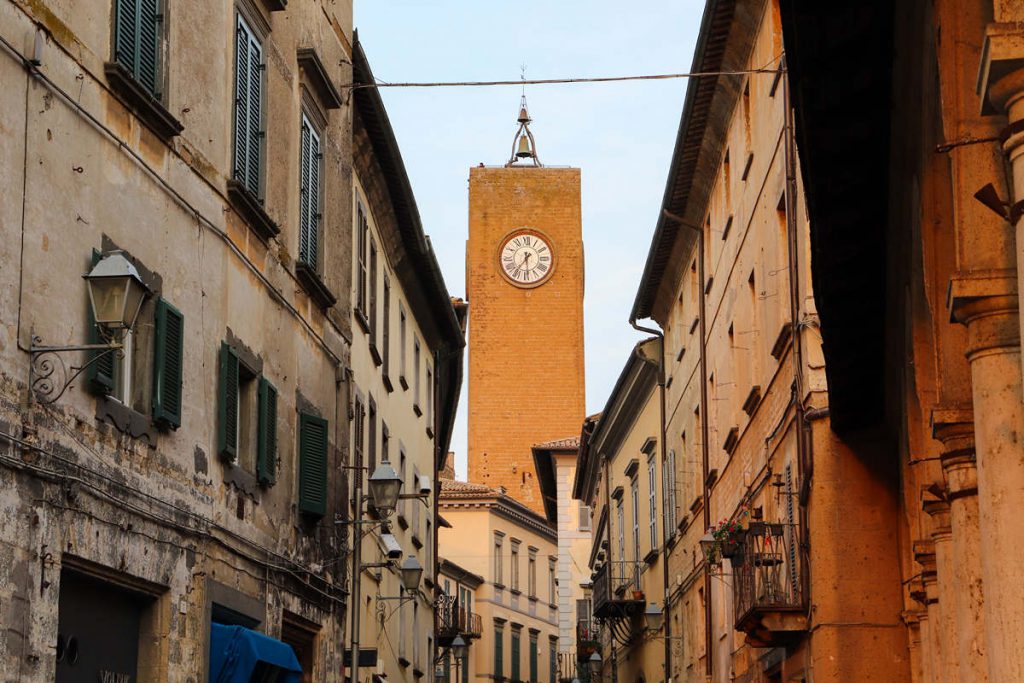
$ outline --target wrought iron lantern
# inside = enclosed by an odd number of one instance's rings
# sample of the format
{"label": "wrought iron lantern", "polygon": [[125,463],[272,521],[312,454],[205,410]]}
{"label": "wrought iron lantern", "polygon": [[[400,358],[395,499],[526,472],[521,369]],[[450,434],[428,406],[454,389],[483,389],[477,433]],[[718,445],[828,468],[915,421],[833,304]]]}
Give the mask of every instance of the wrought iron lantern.
{"label": "wrought iron lantern", "polygon": [[417,590],[424,570],[422,566],[414,555],[408,555],[406,559],[399,568],[402,585],[405,591],[410,592]]}
{"label": "wrought iron lantern", "polygon": [[96,324],[110,331],[127,330],[133,327],[148,291],[137,269],[125,256],[122,251],[113,251],[103,257],[84,278],[87,282],[91,308]]}
{"label": "wrought iron lantern", "polygon": [[461,660],[467,655],[467,643],[460,635],[456,635],[451,644],[451,652],[457,660]]}
{"label": "wrought iron lantern", "polygon": [[650,602],[643,615],[645,626],[649,631],[660,631],[664,621],[664,614],[661,608],[655,602]]}
{"label": "wrought iron lantern", "polygon": [[402,483],[401,479],[388,461],[384,460],[377,467],[369,479],[369,489],[372,506],[381,517],[388,518],[394,511],[397,504]]}

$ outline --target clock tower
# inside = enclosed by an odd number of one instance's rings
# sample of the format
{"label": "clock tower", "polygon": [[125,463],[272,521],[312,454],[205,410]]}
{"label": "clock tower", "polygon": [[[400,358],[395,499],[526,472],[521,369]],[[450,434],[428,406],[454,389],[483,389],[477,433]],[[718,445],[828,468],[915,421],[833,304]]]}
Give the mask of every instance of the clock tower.
{"label": "clock tower", "polygon": [[583,314],[584,272],[581,213],[580,168],[542,166],[539,160],[524,97],[521,106],[511,160],[502,167],[471,167],[469,181],[469,237],[467,245],[467,292],[470,302],[469,361],[468,480],[507,490],[508,494],[541,514],[545,514],[532,455],[533,444],[579,435],[585,410]]}

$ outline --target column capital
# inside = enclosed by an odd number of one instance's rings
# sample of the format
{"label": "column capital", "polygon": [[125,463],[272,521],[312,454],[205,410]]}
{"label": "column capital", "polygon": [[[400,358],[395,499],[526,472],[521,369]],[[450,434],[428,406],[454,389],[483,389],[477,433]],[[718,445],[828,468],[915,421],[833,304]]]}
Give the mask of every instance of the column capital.
{"label": "column capital", "polygon": [[968,330],[967,360],[989,353],[1020,349],[1020,320],[1018,314],[1019,304],[1016,271],[1009,269],[959,271],[950,280],[947,298],[951,321],[966,325]]}
{"label": "column capital", "polygon": [[981,115],[986,116],[1005,113],[1015,93],[1023,93],[1022,89],[1013,87],[1015,74],[1021,73],[1024,68],[1024,33],[1020,24],[1013,22],[992,22],[986,27],[976,92],[980,95]]}
{"label": "column capital", "polygon": [[934,546],[934,541],[930,539],[922,539],[913,541],[913,552],[915,561],[922,566],[921,578],[926,584],[935,581],[937,568]]}

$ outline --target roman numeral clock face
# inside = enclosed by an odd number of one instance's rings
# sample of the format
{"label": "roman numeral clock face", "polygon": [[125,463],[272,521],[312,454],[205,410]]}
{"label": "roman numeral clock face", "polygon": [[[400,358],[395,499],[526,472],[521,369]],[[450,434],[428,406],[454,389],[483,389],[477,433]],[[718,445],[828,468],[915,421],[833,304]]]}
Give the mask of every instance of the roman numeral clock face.
{"label": "roman numeral clock face", "polygon": [[499,267],[503,276],[514,285],[524,288],[531,288],[543,284],[553,272],[554,256],[550,243],[546,237],[535,231],[527,229],[521,229],[513,232],[503,240],[499,250]]}

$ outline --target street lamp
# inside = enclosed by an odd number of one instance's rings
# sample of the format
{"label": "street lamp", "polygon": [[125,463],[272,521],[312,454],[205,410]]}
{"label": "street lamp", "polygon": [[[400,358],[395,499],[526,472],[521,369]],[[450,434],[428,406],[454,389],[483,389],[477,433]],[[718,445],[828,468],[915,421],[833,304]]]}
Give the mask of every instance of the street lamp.
{"label": "street lamp", "polygon": [[663,624],[664,618],[663,612],[655,602],[650,602],[643,615],[646,628],[650,631],[657,631],[661,630]]}
{"label": "street lamp", "polygon": [[369,479],[369,491],[371,498],[371,503],[373,507],[381,517],[386,518],[393,513],[397,504],[402,483],[401,479],[388,461],[384,460],[377,467]]}
{"label": "street lamp", "polygon": [[714,551],[715,545],[715,539],[710,530],[699,540],[699,545],[705,560],[709,564],[713,564],[717,562]]}
{"label": "street lamp", "polygon": [[417,590],[424,570],[422,566],[414,555],[408,555],[406,559],[400,567],[400,574],[402,586],[406,591],[411,592]]}
{"label": "street lamp", "polygon": [[122,251],[113,251],[103,257],[84,278],[87,283],[91,307],[96,324],[111,330],[127,330],[133,327],[147,292],[147,290],[137,269],[125,256]]}
{"label": "street lamp", "polygon": [[602,659],[600,653],[595,650],[593,654],[587,660],[592,680],[599,678],[602,666]]}
{"label": "street lamp", "polygon": [[451,651],[457,661],[461,661],[466,656],[467,650],[467,645],[465,641],[460,635],[456,635],[455,639],[451,642]]}

